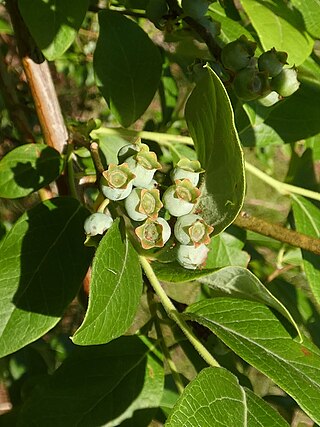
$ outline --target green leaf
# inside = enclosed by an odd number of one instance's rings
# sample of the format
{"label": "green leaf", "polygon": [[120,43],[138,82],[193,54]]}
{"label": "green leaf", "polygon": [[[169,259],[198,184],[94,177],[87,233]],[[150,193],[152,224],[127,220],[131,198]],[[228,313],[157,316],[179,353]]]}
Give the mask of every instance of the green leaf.
{"label": "green leaf", "polygon": [[300,16],[299,12],[291,9],[282,1],[276,2],[269,0],[241,0],[241,3],[253,26],[257,32],[264,50],[268,50],[273,47],[280,51],[284,51],[288,53],[288,61],[289,65],[299,65],[311,54],[313,46],[313,39],[305,32],[304,24]]}
{"label": "green leaf", "polygon": [[[292,195],[292,201],[293,213],[297,231],[310,236],[311,237],[320,238],[320,211],[314,204],[300,196]],[[302,251],[303,257],[303,265],[310,287],[317,302],[320,304],[320,261],[319,256],[307,251]]]}
{"label": "green leaf", "polygon": [[43,0],[18,0],[19,9],[31,33],[37,44],[48,60],[53,60],[61,56],[71,45],[83,21],[89,5],[89,0],[57,0],[53,1]]}
{"label": "green leaf", "polygon": [[8,34],[12,35],[13,33],[12,28],[9,23],[5,20],[0,18],[0,33],[4,34]]}
{"label": "green leaf", "polygon": [[223,368],[207,368],[202,370],[199,374],[187,387],[176,403],[165,425],[167,427],[180,427],[184,426],[193,427],[231,426],[235,425],[239,426],[254,427],[260,426],[269,427],[284,427],[288,425],[281,416],[266,403],[252,392],[240,386],[237,378],[230,372]]}
{"label": "green leaf", "polygon": [[133,21],[115,11],[107,10],[99,13],[100,32],[94,56],[94,68],[99,81],[100,89],[112,112],[123,127],[128,127],[142,115],[149,105],[159,85],[162,68],[162,62],[159,50],[152,42],[144,31]]}
{"label": "green leaf", "polygon": [[159,280],[167,282],[177,283],[186,282],[192,281],[208,275],[214,272],[216,269],[189,270],[183,267],[176,262],[166,263],[155,262],[152,263],[152,267]]}
{"label": "green leaf", "polygon": [[56,150],[44,144],[25,144],[14,149],[1,159],[0,164],[0,197],[9,198],[17,198],[26,196],[35,191],[47,185],[58,177],[62,171],[63,163],[61,156]]}
{"label": "green leaf", "polygon": [[289,143],[298,141],[316,135],[320,132],[320,123],[319,119],[320,111],[320,103],[316,101],[320,98],[320,86],[310,82],[304,81],[297,92],[296,92],[288,98],[276,104],[265,122],[265,124],[273,129],[280,137],[284,142]]}
{"label": "green leaf", "polygon": [[210,300],[205,300],[190,306],[185,313],[186,318],[195,321],[207,327],[213,332],[240,357],[269,377],[295,399],[304,411],[316,422],[320,423],[320,406],[314,403],[320,400],[320,351],[306,339],[302,345],[293,340],[288,332],[269,308],[257,302],[227,298],[215,298]]}
{"label": "green leaf", "polygon": [[187,102],[185,112],[187,124],[195,145],[199,161],[206,170],[205,179],[199,204],[199,208],[202,212],[202,216],[207,222],[215,227],[213,234],[218,234],[226,228],[237,216],[242,206],[244,195],[244,169],[242,152],[234,123],[233,111],[226,91],[222,83],[215,73],[208,66],[203,70],[204,74],[191,94]]}
{"label": "green leaf", "polygon": [[320,39],[320,28],[319,24],[320,20],[320,5],[319,0],[291,0],[292,5],[298,9],[300,13],[302,13],[305,25],[308,32],[316,39]]}
{"label": "green leaf", "polygon": [[289,320],[296,330],[302,340],[298,326],[285,306],[276,298],[272,294],[260,281],[257,277],[246,268],[238,267],[226,267],[208,276],[199,279],[201,283],[206,284],[213,292],[213,296],[226,296],[249,300],[263,303],[276,310]]}
{"label": "green leaf", "polygon": [[56,198],[44,202],[40,204],[23,214],[1,242],[0,249],[0,298],[1,302],[0,311],[0,357],[13,352],[37,339],[53,327],[62,315],[66,307],[75,296],[86,273],[91,260],[92,252],[83,245],[84,236],[83,223],[89,212],[74,199],[70,198]]}
{"label": "green leaf", "polygon": [[244,244],[242,241],[231,234],[223,232],[219,235],[212,238],[210,243],[208,246],[210,250],[207,260],[205,265],[206,269],[215,269],[231,265],[236,265],[244,267],[248,265],[250,258],[249,254],[242,250]]}
{"label": "green leaf", "polygon": [[142,275],[138,256],[127,237],[123,235],[118,218],[100,242],[93,263],[90,287],[89,304],[85,318],[82,324],[72,338],[73,342],[80,345],[101,344],[106,343],[120,336],[125,333],[132,323],[138,307],[142,291]]}
{"label": "green leaf", "polygon": [[35,387],[22,408],[19,419],[19,426],[45,426],[49,427],[82,426],[103,426],[107,427],[126,426],[148,426],[160,402],[163,390],[163,368],[161,363],[150,353],[148,348],[136,337],[122,337],[106,345],[77,348],[64,362],[58,370],[43,383]]}

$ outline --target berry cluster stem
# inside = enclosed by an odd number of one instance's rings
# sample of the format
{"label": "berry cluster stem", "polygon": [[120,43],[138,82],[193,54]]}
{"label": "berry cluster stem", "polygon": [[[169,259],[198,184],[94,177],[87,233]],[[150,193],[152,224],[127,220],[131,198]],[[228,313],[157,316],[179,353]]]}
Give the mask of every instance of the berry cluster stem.
{"label": "berry cluster stem", "polygon": [[139,256],[140,263],[148,279],[154,290],[158,296],[165,310],[170,318],[178,325],[185,335],[186,337],[198,352],[203,359],[212,367],[217,367],[221,366],[218,363],[193,333],[188,325],[182,317],[166,294],[161,285],[148,260],[144,256]]}

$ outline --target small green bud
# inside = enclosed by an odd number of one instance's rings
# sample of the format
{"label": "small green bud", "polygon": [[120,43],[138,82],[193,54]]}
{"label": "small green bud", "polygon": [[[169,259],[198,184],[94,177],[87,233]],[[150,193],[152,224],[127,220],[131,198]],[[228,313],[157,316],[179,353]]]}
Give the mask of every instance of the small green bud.
{"label": "small green bud", "polygon": [[196,247],[188,245],[179,245],[177,252],[177,260],[184,268],[189,269],[196,269],[204,265],[206,261],[208,255],[209,249],[204,243]]}
{"label": "small green bud", "polygon": [[202,244],[206,244],[207,245],[210,241],[210,235],[213,231],[213,227],[208,225],[199,215],[193,214],[189,214],[179,217],[177,220],[174,229],[174,233],[176,238],[181,244],[188,245],[192,244],[196,247]]}
{"label": "small green bud", "polygon": [[252,41],[248,40],[246,36],[242,35],[241,37],[236,40],[232,42],[227,44],[222,50],[221,55],[221,59],[223,66],[227,69],[235,72],[241,70],[245,68],[249,65],[250,60],[253,56],[256,48],[256,43]]}
{"label": "small green bud", "polygon": [[258,64],[259,70],[267,72],[270,77],[274,77],[278,75],[282,71],[283,67],[286,63],[288,57],[287,52],[277,51],[273,48],[268,51],[263,53],[258,59]]}
{"label": "small green bud", "polygon": [[135,221],[142,221],[148,217],[152,219],[156,219],[159,211],[163,205],[160,199],[160,195],[159,190],[155,189],[147,189],[135,188],[125,200],[125,207],[129,217]]}
{"label": "small green bud", "polygon": [[101,189],[103,193],[108,199],[113,200],[121,200],[127,197],[131,192],[135,175],[131,172],[126,163],[120,165],[110,164],[107,171],[102,172],[103,176],[101,180]]}
{"label": "small green bud", "polygon": [[189,179],[184,179],[182,180],[176,180],[174,185],[170,186],[165,192],[163,196],[163,202],[165,207],[171,215],[178,217],[190,213],[197,201],[200,195],[200,191],[197,187],[193,186]]}
{"label": "small green bud", "polygon": [[178,179],[189,179],[191,183],[195,186],[198,184],[199,180],[199,174],[204,172],[204,169],[201,168],[201,165],[199,161],[195,160],[190,160],[187,158],[182,158],[177,164],[173,171],[171,176],[173,181],[177,180]]}
{"label": "small green bud", "polygon": [[253,100],[266,95],[270,90],[270,85],[268,77],[266,73],[257,71],[258,70],[246,68],[242,70],[237,73],[233,82],[233,86],[236,94],[240,99],[247,101]]}
{"label": "small green bud", "polygon": [[300,83],[297,78],[297,72],[295,68],[285,68],[275,77],[271,81],[271,86],[273,90],[279,93],[282,97],[287,97],[291,95],[299,89]]}
{"label": "small green bud", "polygon": [[156,247],[163,247],[170,237],[171,233],[171,229],[167,221],[160,217],[155,220],[147,219],[145,223],[135,229],[135,232],[139,239],[141,243],[142,249],[150,249]]}
{"label": "small green bud", "polygon": [[110,228],[113,222],[113,218],[112,218],[110,213],[104,213],[98,212],[91,215],[85,220],[84,227],[85,232],[87,236],[95,236],[99,234],[102,235],[106,230]]}

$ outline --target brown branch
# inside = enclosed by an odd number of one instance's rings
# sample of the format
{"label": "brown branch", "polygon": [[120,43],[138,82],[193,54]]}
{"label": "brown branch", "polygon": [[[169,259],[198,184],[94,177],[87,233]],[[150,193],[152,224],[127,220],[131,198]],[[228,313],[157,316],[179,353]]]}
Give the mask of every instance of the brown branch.
{"label": "brown branch", "polygon": [[320,256],[320,239],[314,238],[300,233],[286,228],[277,224],[272,224],[262,219],[255,217],[251,216],[245,212],[241,212],[234,222],[234,224],[241,228],[259,233],[259,234],[273,238],[277,240],[308,251],[316,254]]}
{"label": "brown branch", "polygon": [[11,19],[17,42],[19,52],[23,66],[31,91],[46,144],[53,147],[61,153],[63,152],[67,144],[68,134],[63,119],[60,107],[52,79],[48,64],[32,37],[25,24],[18,9],[17,0],[7,0],[6,5],[8,11]]}

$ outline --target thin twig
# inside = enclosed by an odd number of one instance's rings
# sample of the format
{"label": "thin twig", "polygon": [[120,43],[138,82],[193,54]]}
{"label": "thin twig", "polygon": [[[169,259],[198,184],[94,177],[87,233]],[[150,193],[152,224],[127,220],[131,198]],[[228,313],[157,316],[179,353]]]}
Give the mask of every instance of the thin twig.
{"label": "thin twig", "polygon": [[320,239],[313,238],[298,232],[286,228],[280,225],[271,223],[259,218],[251,216],[245,212],[241,212],[241,214],[235,219],[234,224],[242,228],[273,238],[277,240],[308,251],[320,255]]}

